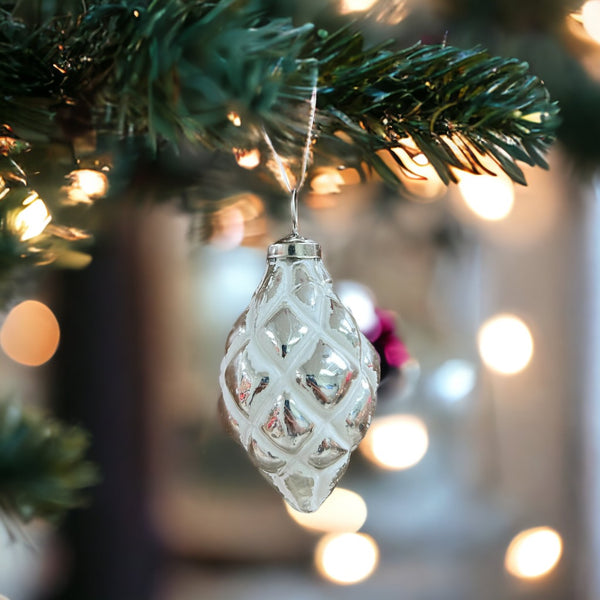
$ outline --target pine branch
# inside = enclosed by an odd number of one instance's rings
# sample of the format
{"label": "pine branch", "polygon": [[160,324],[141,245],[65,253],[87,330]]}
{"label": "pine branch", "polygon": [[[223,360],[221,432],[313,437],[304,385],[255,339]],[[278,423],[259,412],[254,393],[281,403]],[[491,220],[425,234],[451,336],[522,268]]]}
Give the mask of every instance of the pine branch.
{"label": "pine branch", "polygon": [[12,402],[0,403],[0,510],[11,516],[18,516],[24,523],[36,517],[51,519],[61,516],[65,511],[80,506],[84,500],[80,492],[98,481],[97,469],[84,459],[89,443],[87,434],[75,427],[68,427],[30,411],[26,411],[19,404]]}
{"label": "pine branch", "polygon": [[[546,167],[543,155],[553,138],[558,121],[556,105],[552,104],[541,81],[527,72],[527,65],[516,60],[491,57],[483,51],[421,45],[395,52],[387,45],[365,50],[362,36],[346,28],[330,35],[307,24],[296,28],[288,18],[269,19],[266,0],[153,0],[147,3],[91,1],[84,15],[60,16],[41,27],[29,28],[1,12],[0,57],[8,66],[0,75],[0,89],[11,91],[0,100],[0,121],[23,121],[20,105],[47,117],[55,107],[85,107],[95,116],[90,126],[115,134],[145,134],[155,148],[161,139],[178,145],[182,137],[214,149],[250,148],[260,143],[259,128],[265,124],[285,155],[298,156],[304,128],[299,109],[309,95],[316,66],[319,74],[319,106],[318,125],[324,139],[315,152],[366,161],[388,181],[398,184],[401,180],[375,155],[376,150],[417,144],[446,183],[454,179],[452,167],[484,172],[482,157],[489,156],[515,181],[526,183],[516,161]],[[226,117],[234,111],[242,120],[239,128]],[[341,131],[352,139],[352,148],[335,134]]]}
{"label": "pine branch", "polygon": [[543,155],[554,139],[554,131],[559,122],[557,106],[551,102],[541,80],[527,73],[528,65],[515,59],[491,57],[482,49],[462,50],[447,46],[417,46],[398,52],[376,49],[363,54],[360,36],[354,35],[350,44],[342,33],[325,40],[315,54],[329,57],[320,66],[322,84],[320,106],[333,117],[323,128],[329,133],[339,127],[364,149],[362,158],[373,165],[387,180],[391,177],[382,163],[372,164],[375,149],[403,146],[409,150],[416,145],[427,157],[445,183],[456,180],[451,167],[480,172],[487,170],[479,157],[488,155],[516,182],[525,183],[524,176],[516,161],[547,167]]}

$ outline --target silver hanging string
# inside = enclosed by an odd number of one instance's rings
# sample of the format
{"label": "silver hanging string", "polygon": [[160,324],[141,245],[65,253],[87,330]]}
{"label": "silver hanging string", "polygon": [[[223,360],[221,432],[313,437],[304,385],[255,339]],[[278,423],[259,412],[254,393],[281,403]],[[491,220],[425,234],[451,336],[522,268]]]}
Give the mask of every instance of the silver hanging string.
{"label": "silver hanging string", "polygon": [[298,195],[306,180],[314,129],[314,125],[316,116],[317,84],[315,80],[310,101],[310,111],[308,124],[307,135],[302,161],[300,176],[294,188],[291,183],[285,166],[280,156],[276,150],[264,126],[262,128],[262,134],[279,168],[282,180],[287,190],[291,195],[291,205],[290,203],[292,226],[292,235],[298,236]]}

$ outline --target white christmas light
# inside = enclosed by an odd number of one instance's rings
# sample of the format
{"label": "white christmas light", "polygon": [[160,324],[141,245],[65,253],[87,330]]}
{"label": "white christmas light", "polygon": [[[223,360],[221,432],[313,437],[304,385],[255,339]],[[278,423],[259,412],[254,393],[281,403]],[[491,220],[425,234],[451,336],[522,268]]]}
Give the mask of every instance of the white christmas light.
{"label": "white christmas light", "polygon": [[315,175],[311,181],[310,185],[313,192],[320,195],[335,194],[340,193],[340,186],[345,183],[340,171],[334,168],[328,168]]}
{"label": "white christmas light", "polygon": [[246,169],[251,170],[255,168],[260,164],[261,160],[261,156],[260,151],[256,148],[250,150],[234,149],[234,153],[236,160],[237,164],[241,167]]}
{"label": "white christmas light", "polygon": [[582,19],[583,25],[588,34],[597,42],[600,43],[600,0],[590,0],[584,4],[582,8]]}
{"label": "white christmas light", "polygon": [[363,12],[368,10],[375,4],[377,0],[341,0],[340,6],[340,10],[341,14],[346,14],[354,12]]}
{"label": "white christmas light", "polygon": [[319,542],[315,550],[315,563],[318,570],[324,577],[335,583],[342,584],[354,584],[365,580],[373,573],[377,566],[379,558],[379,549],[374,539],[366,534],[354,533],[344,533],[342,534],[331,534],[323,537]]}
{"label": "white christmas light", "polygon": [[513,576],[523,579],[533,579],[541,577],[553,570],[561,558],[563,546],[561,536],[551,528],[545,527],[539,527],[522,531],[512,540],[506,552],[505,559],[505,568]]}
{"label": "white christmas light", "polygon": [[92,199],[100,198],[106,195],[108,188],[108,180],[106,174],[100,171],[89,169],[78,169],[71,172],[69,176],[74,187],[80,189],[87,198]]}
{"label": "white christmas light", "polygon": [[506,218],[512,210],[514,203],[514,188],[512,182],[505,176],[501,174],[494,176],[481,174],[477,175],[467,172],[461,171],[458,176],[459,178],[458,187],[465,202],[472,212],[484,220],[497,221]]}
{"label": "white christmas light", "polygon": [[40,198],[36,192],[31,192],[23,202],[23,208],[19,210],[14,219],[12,226],[14,230],[19,236],[21,241],[26,241],[36,237],[44,231],[52,219],[44,201]]}
{"label": "white christmas light", "polygon": [[389,415],[382,417],[375,418],[360,448],[364,455],[370,460],[382,468],[393,470],[402,470],[415,466],[426,454],[429,444],[429,438],[426,424],[419,418],[412,415]]}
{"label": "white christmas light", "polygon": [[367,507],[363,498],[355,492],[341,488],[336,488],[319,509],[312,513],[305,513],[297,511],[285,503],[286,510],[293,520],[306,529],[329,533],[337,533],[356,532],[363,526],[367,516]]}
{"label": "white christmas light", "polygon": [[242,123],[240,116],[235,112],[234,111],[230,111],[227,116],[228,120],[235,126],[240,127]]}
{"label": "white christmas light", "polygon": [[502,314],[494,317],[485,322],[479,330],[478,341],[480,355],[484,363],[493,370],[501,374],[510,375],[518,373],[525,369],[531,360],[534,348],[533,339],[529,329],[523,321],[514,315]]}

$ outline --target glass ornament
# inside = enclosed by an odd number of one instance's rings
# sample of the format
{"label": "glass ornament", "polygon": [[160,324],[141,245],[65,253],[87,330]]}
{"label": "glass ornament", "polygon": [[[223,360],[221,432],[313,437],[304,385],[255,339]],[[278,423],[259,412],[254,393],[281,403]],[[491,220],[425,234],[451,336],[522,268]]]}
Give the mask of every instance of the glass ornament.
{"label": "glass ornament", "polygon": [[248,307],[236,322],[227,340],[226,353],[221,365],[220,384],[222,392],[220,408],[229,432],[245,449],[254,465],[292,507],[303,512],[314,512],[330,494],[348,466],[351,453],[363,438],[371,422],[376,402],[376,391],[379,379],[379,355],[357,327],[355,319],[333,291],[331,277],[323,266],[320,245],[294,233],[269,247],[266,272]]}

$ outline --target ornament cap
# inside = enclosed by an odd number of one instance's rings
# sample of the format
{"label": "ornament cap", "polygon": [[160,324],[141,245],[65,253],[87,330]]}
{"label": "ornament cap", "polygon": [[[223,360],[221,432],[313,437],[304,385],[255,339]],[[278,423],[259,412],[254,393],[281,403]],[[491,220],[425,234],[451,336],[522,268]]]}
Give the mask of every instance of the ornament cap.
{"label": "ornament cap", "polygon": [[305,238],[296,234],[290,234],[269,246],[268,253],[268,259],[321,259],[321,246],[317,242]]}

